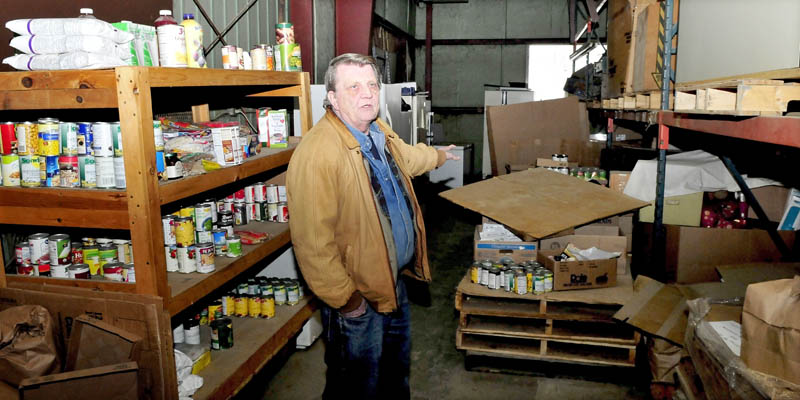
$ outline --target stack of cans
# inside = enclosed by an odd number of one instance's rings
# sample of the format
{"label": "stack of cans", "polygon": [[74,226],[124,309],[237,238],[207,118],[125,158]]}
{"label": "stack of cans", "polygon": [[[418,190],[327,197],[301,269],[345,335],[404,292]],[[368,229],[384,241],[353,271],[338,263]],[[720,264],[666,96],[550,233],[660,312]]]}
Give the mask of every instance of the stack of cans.
{"label": "stack of cans", "polygon": [[94,278],[128,282],[135,282],[135,270],[133,266],[133,255],[130,240],[125,239],[91,238],[84,238],[79,242],[71,242],[68,234],[60,234],[37,233],[29,236],[27,241],[16,243],[15,251],[18,274],[36,276],[77,279],[90,279]]}

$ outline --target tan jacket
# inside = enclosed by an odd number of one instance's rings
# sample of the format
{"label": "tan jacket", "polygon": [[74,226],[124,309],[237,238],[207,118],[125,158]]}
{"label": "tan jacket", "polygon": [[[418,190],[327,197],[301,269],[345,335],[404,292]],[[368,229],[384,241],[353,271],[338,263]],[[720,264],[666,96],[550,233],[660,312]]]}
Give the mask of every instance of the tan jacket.
{"label": "tan jacket", "polygon": [[[348,129],[331,110],[306,134],[290,160],[287,175],[287,189],[291,236],[295,253],[303,276],[313,292],[332,308],[342,308],[357,290],[381,313],[396,310],[395,277],[391,266],[396,256],[390,255],[384,235],[386,231],[381,225],[378,208],[371,186],[368,170],[358,142]],[[416,239],[414,276],[429,282],[431,278],[427,257],[426,241],[422,215],[410,178],[425,173],[444,163],[445,153],[423,144],[412,146],[405,143],[383,121],[377,120],[378,125],[385,134],[388,149],[395,159],[412,204],[415,224]]]}

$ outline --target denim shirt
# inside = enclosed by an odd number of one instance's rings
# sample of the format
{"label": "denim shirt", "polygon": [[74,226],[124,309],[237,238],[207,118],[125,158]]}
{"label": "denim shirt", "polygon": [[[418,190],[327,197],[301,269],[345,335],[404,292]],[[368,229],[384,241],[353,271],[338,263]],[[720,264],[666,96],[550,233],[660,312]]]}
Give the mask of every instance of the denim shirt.
{"label": "denim shirt", "polygon": [[[411,261],[414,251],[414,228],[408,196],[402,184],[398,181],[399,177],[392,172],[392,166],[396,170],[396,166],[390,165],[389,159],[391,155],[386,148],[386,137],[375,122],[370,124],[368,136],[345,123],[362,148],[363,157],[368,161],[373,175],[379,183],[381,193],[375,193],[378,198],[385,198],[385,208],[383,212],[387,214],[391,223],[391,228],[397,254],[398,268],[406,265]],[[379,208],[383,209],[382,203]]]}

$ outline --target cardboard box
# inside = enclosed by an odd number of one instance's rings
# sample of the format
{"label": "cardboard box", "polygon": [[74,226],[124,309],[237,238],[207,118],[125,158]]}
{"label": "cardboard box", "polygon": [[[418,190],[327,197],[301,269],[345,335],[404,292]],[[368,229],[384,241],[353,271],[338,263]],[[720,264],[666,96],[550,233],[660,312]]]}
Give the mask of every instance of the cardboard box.
{"label": "cardboard box", "polygon": [[616,275],[623,275],[627,273],[627,241],[626,237],[620,235],[619,227],[615,226],[593,225],[577,228],[574,235],[568,235],[540,240],[539,245],[540,250],[561,250],[571,243],[581,249],[596,247],[605,251],[618,252],[622,254],[616,261],[617,268]]}
{"label": "cardboard box", "polygon": [[800,275],[790,279],[784,279],[748,285],[742,317],[742,335],[741,358],[749,368],[784,379],[800,386]]}
{"label": "cardboard box", "polygon": [[535,169],[501,176],[442,192],[440,196],[464,207],[504,224],[517,233],[527,235],[534,239],[542,239],[563,231],[601,219],[625,213],[647,205],[648,203],[620,194],[604,187],[544,169]]}
{"label": "cardboard box", "polygon": [[600,165],[600,153],[606,143],[589,142],[590,127],[585,103],[581,102],[574,95],[563,99],[539,101],[487,107],[486,113],[492,176],[505,175],[506,165],[533,165],[538,158],[549,158],[555,153],[568,155],[570,162],[576,162],[582,165]]}
{"label": "cardboard box", "polygon": [[510,257],[517,263],[529,260],[536,260],[537,256],[538,242],[526,242],[484,241],[480,240],[480,234],[482,225],[478,225],[475,230],[474,237],[474,261],[488,259],[493,261],[497,261],[504,257]]}
{"label": "cardboard box", "polygon": [[627,252],[631,252],[633,248],[633,233],[634,227],[633,223],[634,213],[625,214],[602,219],[595,221],[590,224],[579,227],[575,229],[575,234],[594,234],[589,232],[590,229],[595,226],[611,226],[619,228],[619,234],[625,236],[627,240],[626,246]]}
{"label": "cardboard box", "polygon": [[609,178],[609,188],[616,191],[620,193],[624,193],[625,186],[630,176],[631,171],[610,171]]}
{"label": "cardboard box", "polygon": [[[751,190],[770,221],[776,222],[780,222],[783,216],[791,189],[780,186],[764,186]],[[757,218],[755,211],[751,207],[748,211],[749,218]]]}
{"label": "cardboard box", "polygon": [[633,16],[635,5],[635,0],[610,0],[608,6],[608,21],[607,25],[608,47],[608,91],[602,95],[606,98],[615,98],[632,91],[634,49],[633,44]]}
{"label": "cardboard box", "polygon": [[[677,196],[664,197],[663,223],[671,225],[700,226],[704,192],[699,192],[690,194]],[[655,202],[651,202],[650,206],[640,209],[639,214],[639,218],[640,222],[654,222]]]}
{"label": "cardboard box", "polygon": [[88,398],[105,399],[134,400],[138,399],[137,386],[138,367],[136,361],[112,365],[26,379],[21,382],[19,391],[22,399],[29,400],[78,399]]}
{"label": "cardboard box", "polygon": [[[662,84],[661,79],[662,73],[658,61],[662,56],[658,54],[661,47],[659,36],[660,24],[659,18],[662,2],[650,2],[653,4],[645,4],[639,1],[634,12],[633,35],[633,53],[632,90],[637,93],[641,92],[659,90]],[[673,5],[673,24],[678,23],[679,7],[679,0],[674,0]],[[673,54],[670,66],[675,70],[677,58]],[[673,48],[677,46],[677,35],[672,42]]]}
{"label": "cardboard box", "polygon": [[[739,264],[752,262],[767,263],[780,261],[781,255],[772,241],[767,231],[758,229],[720,229],[665,225],[666,233],[666,246],[665,271],[667,280],[682,283],[714,282],[720,279],[715,267],[720,265]],[[641,224],[642,234],[638,234],[634,256],[646,266],[652,254],[652,224]],[[795,239],[795,232],[782,231],[778,233],[791,249]],[[649,271],[638,271],[643,274]]]}
{"label": "cardboard box", "polygon": [[137,335],[85,315],[81,315],[74,320],[73,330],[70,338],[65,366],[65,371],[73,371],[129,362],[139,359],[139,346],[142,339]]}
{"label": "cardboard box", "polygon": [[562,290],[591,289],[616,286],[617,278],[617,260],[613,259],[582,261],[565,261],[559,262],[555,261],[550,257],[561,254],[562,250],[541,250],[538,254],[538,261],[553,272],[553,289],[557,291]]}

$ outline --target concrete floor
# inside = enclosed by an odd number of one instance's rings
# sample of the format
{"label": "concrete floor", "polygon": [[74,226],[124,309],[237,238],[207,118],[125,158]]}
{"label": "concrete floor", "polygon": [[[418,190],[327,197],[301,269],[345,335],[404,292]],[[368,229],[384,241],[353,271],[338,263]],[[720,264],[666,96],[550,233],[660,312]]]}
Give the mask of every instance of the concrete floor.
{"label": "concrete floor", "polygon": [[[433,281],[428,290],[414,290],[421,294],[422,303],[429,302],[430,307],[412,303],[412,360],[410,382],[413,399],[462,399],[527,398],[560,400],[579,399],[639,399],[648,398],[646,378],[642,378],[642,369],[614,369],[598,367],[582,367],[566,364],[497,359],[469,358],[469,364],[487,370],[504,372],[480,372],[465,369],[465,355],[455,348],[455,335],[458,319],[454,307],[455,288],[464,275],[472,257],[474,226],[480,222],[480,216],[465,210],[438,197],[438,188],[428,186],[417,182],[420,202],[425,210],[428,237],[429,258],[433,269]],[[272,363],[247,386],[236,398],[245,399],[320,399],[325,383],[324,343],[319,339],[309,349],[289,352],[282,362]]]}

